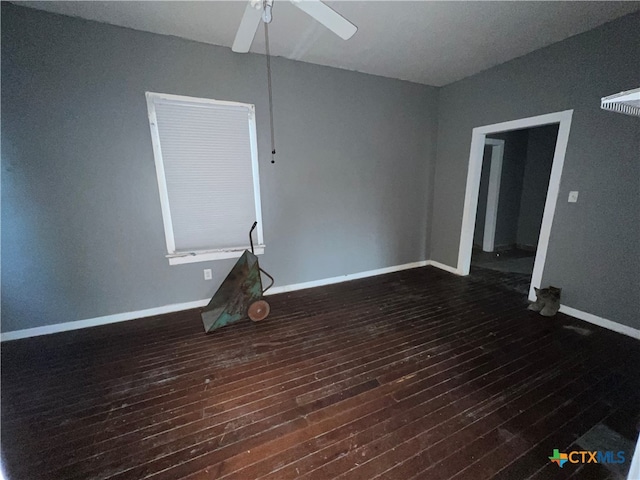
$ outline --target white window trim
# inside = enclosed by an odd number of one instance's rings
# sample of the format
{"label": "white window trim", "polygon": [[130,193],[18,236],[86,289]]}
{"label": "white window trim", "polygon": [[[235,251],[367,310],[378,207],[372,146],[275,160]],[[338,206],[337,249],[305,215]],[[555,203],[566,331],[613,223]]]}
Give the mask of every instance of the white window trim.
{"label": "white window trim", "polygon": [[[214,260],[233,258],[239,258],[245,250],[251,249],[248,245],[247,247],[231,248],[226,249],[206,250],[197,251],[186,253],[166,254],[170,265],[174,265],[200,262]],[[265,245],[254,245],[254,253],[257,255],[264,254]]]}
{"label": "white window trim", "polygon": [[261,205],[255,110],[255,106],[251,104],[200,98],[169,94],[146,92],[148,114],[160,199],[167,250],[168,254],[166,256],[170,265],[174,265],[240,257],[245,250],[249,249],[249,229],[251,225],[247,225],[247,244],[231,248],[180,252],[176,250],[166,180],[159,134],[157,127],[157,119],[154,101],[165,100],[174,103],[184,102],[189,105],[199,104],[208,105],[242,107],[248,109],[248,119],[252,167],[256,220],[258,224],[255,231],[257,235],[257,243],[254,247],[254,254],[263,254],[265,249],[262,225]]}

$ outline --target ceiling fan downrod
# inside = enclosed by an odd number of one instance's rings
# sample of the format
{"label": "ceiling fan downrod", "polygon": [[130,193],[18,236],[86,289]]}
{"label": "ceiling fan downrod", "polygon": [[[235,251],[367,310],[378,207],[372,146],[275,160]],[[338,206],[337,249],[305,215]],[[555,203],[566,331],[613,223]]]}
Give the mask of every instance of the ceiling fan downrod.
{"label": "ceiling fan downrod", "polygon": [[265,24],[267,24],[271,23],[272,19],[272,12],[273,0],[264,0],[263,3],[263,10],[262,19]]}
{"label": "ceiling fan downrod", "polygon": [[272,156],[271,163],[274,164],[276,151],[275,146],[275,138],[274,129],[273,112],[272,89],[271,66],[268,25],[271,21],[272,17],[272,8],[273,0],[264,0],[263,5],[263,17],[265,37],[265,43],[267,66],[268,96],[270,119],[271,149],[272,148],[271,154]]}

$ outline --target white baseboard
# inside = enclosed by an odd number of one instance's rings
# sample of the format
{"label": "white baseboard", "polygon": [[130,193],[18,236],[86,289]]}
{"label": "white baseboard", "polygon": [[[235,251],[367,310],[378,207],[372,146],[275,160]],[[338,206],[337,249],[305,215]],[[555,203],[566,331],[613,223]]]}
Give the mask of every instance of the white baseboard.
{"label": "white baseboard", "polygon": [[350,281],[394,272],[426,266],[429,264],[429,261],[420,261],[389,267],[339,276],[301,283],[274,287],[265,294],[269,295],[317,287],[322,286]]}
{"label": "white baseboard", "polygon": [[13,331],[5,332],[0,335],[0,341],[6,341],[51,334],[67,331],[109,324],[169,313],[201,307],[207,305],[210,299],[204,299],[190,302],[180,303],[142,310],[122,313],[75,321],[61,323]]}
{"label": "white baseboard", "polygon": [[[148,309],[103,316],[99,317],[44,326],[7,332],[0,334],[0,341],[7,341],[91,327],[181,311],[206,306],[210,300],[210,298],[199,300],[162,306]],[[274,287],[268,291],[266,295],[288,292],[344,282],[410,269],[426,266],[432,266],[454,274],[461,275],[457,269],[433,260],[426,260],[350,274],[295,284]],[[616,332],[624,334],[640,340],[640,330],[569,307],[561,305],[560,312]]]}
{"label": "white baseboard", "polygon": [[565,314],[596,325],[631,337],[640,340],[640,330],[588,313],[576,309],[565,305],[561,305],[560,312]]}
{"label": "white baseboard", "polygon": [[461,275],[461,274],[460,270],[454,267],[432,260],[428,260],[426,264],[434,267],[457,275]]}
{"label": "white baseboard", "polygon": [[[168,305],[160,307],[116,314],[87,319],[7,332],[0,334],[0,342],[56,333],[142,318],[202,307],[208,304],[210,298],[206,299]],[[266,294],[268,295],[332,284],[394,272],[428,265],[430,261],[419,261],[410,263],[373,270],[296,284],[276,287],[271,288]]]}

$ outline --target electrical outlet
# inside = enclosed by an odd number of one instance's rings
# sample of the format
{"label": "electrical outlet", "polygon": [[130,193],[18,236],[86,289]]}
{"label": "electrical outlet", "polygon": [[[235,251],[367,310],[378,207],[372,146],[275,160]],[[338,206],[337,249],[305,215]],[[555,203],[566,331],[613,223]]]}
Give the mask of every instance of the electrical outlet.
{"label": "electrical outlet", "polygon": [[569,192],[568,201],[570,203],[576,203],[578,199],[578,191],[571,191]]}
{"label": "electrical outlet", "polygon": [[211,280],[212,278],[212,273],[211,269],[204,269],[204,279],[207,280]]}

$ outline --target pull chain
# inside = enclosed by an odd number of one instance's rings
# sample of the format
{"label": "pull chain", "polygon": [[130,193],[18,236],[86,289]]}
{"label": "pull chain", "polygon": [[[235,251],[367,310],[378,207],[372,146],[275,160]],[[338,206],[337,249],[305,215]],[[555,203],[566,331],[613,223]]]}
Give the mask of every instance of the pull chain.
{"label": "pull chain", "polygon": [[272,91],[271,70],[271,61],[270,57],[269,36],[268,29],[269,31],[268,23],[264,23],[265,40],[266,54],[267,65],[268,87],[268,98],[269,104],[270,122],[271,144],[272,150],[271,152],[272,156],[271,163],[274,164],[276,151],[275,146],[275,136],[274,131],[273,110]]}

